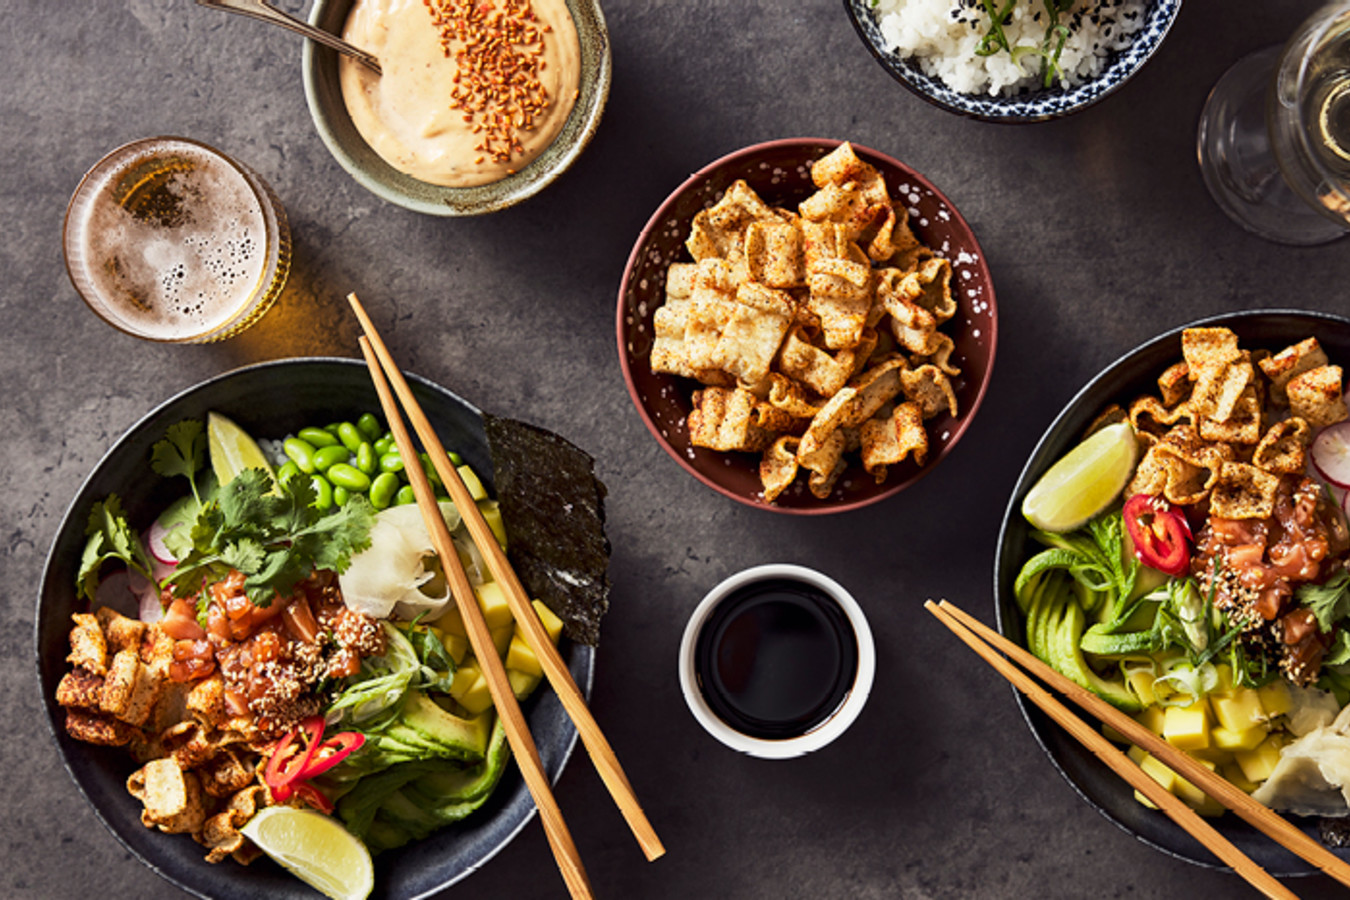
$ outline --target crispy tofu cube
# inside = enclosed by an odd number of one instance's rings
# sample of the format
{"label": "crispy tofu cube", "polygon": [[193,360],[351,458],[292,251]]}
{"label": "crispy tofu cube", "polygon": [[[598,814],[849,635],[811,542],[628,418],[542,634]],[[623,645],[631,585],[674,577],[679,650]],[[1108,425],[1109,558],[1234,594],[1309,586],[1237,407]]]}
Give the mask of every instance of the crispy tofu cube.
{"label": "crispy tofu cube", "polygon": [[195,832],[201,827],[206,817],[199,780],[194,773],[182,770],[172,758],[152,760],[130,777],[127,784],[128,791],[143,803],[142,822],[148,828],[155,828],[168,833]]}
{"label": "crispy tofu cube", "polygon": [[57,703],[64,707],[97,710],[99,709],[103,689],[104,679],[89,672],[82,668],[76,668],[66,673],[57,686],[56,695]]}
{"label": "crispy tofu cube", "polygon": [[500,583],[495,581],[490,581],[475,587],[474,591],[484,618],[490,630],[494,630],[509,625],[514,622],[504,589]]}
{"label": "crispy tofu cube", "polygon": [[109,668],[100,699],[100,709],[129,724],[140,726],[147,721],[159,693],[160,681],[149,668],[142,664],[137,649],[126,649],[116,653]]}
{"label": "crispy tofu cube", "polygon": [[505,664],[507,669],[535,676],[542,676],[543,670],[538,658],[525,639],[517,624],[514,634],[511,638],[508,649],[505,655]]}
{"label": "crispy tofu cube", "polygon": [[1176,706],[1165,709],[1162,736],[1172,745],[1184,750],[1193,750],[1204,749],[1210,746],[1208,706],[1203,700],[1186,707]]}
{"label": "crispy tofu cube", "polygon": [[1271,734],[1254,749],[1249,751],[1239,751],[1234,753],[1235,761],[1248,781],[1259,783],[1266,780],[1279,762],[1280,750],[1285,740],[1278,734]]}
{"label": "crispy tofu cube", "polygon": [[70,633],[71,652],[66,660],[76,667],[82,667],[94,675],[103,676],[107,674],[107,646],[105,637],[101,627],[94,615],[78,613],[71,616],[75,624]]}
{"label": "crispy tofu cube", "polygon": [[1218,722],[1224,728],[1233,732],[1241,732],[1265,723],[1269,717],[1261,704],[1259,694],[1253,689],[1236,689],[1232,692],[1221,694],[1212,694],[1209,699],[1211,707]]}

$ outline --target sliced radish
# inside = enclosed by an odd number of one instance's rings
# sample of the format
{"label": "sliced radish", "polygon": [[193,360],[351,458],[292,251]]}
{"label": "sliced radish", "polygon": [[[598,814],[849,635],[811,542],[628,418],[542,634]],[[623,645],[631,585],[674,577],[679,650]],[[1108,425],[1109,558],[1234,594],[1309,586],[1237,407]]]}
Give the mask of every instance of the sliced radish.
{"label": "sliced radish", "polygon": [[1316,437],[1311,447],[1310,456],[1314,467],[1320,476],[1328,482],[1343,489],[1350,489],[1350,420],[1324,428]]}
{"label": "sliced radish", "polygon": [[177,523],[171,528],[166,528],[157,519],[150,527],[146,533],[144,539],[145,544],[150,554],[157,562],[174,567],[178,562],[175,556],[167,547],[164,542],[164,537],[174,529],[182,526],[182,523]]}
{"label": "sliced radish", "polygon": [[135,570],[129,572],[129,586],[132,593],[137,597],[138,607],[138,618],[147,623],[159,621],[163,615],[162,602],[157,584]]}

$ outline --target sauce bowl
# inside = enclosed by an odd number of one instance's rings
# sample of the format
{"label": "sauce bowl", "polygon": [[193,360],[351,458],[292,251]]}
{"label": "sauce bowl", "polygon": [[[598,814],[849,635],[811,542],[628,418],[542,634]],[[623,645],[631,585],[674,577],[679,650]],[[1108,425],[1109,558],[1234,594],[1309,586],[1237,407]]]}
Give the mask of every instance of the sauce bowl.
{"label": "sauce bowl", "polygon": [[[574,21],[580,45],[580,92],[565,125],[549,147],[522,170],[497,181],[473,187],[448,187],[423,182],[395,169],[372,149],[358,131],[347,110],[339,83],[338,52],[310,41],[304,43],[302,63],[306,100],[317,131],[334,158],[359,184],[390,203],[424,214],[451,217],[481,215],[511,207],[537,194],[554,181],[574,163],[596,133],[611,85],[612,63],[608,32],[599,0],[565,0]],[[317,0],[309,16],[310,24],[332,34],[341,34],[355,0]]]}

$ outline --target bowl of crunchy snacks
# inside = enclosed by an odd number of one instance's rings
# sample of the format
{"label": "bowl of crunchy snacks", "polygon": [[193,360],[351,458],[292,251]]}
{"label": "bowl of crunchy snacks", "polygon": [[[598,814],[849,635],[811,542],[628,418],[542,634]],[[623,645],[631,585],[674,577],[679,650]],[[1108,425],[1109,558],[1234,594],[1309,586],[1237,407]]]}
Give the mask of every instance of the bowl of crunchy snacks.
{"label": "bowl of crunchy snacks", "polygon": [[794,514],[824,514],[855,508],[889,497],[922,477],[952,450],[977,411],[990,376],[998,330],[994,290],[979,242],[952,203],[922,175],[880,152],[836,140],[805,138],[773,141],[734,152],[691,175],[654,213],[633,247],[620,287],[616,319],[619,356],[630,396],[651,433],[676,462],[713,490],[751,506]]}
{"label": "bowl of crunchy snacks", "polygon": [[[1345,404],[1342,366],[1350,359],[1350,319],[1321,313],[1274,309],[1219,316],[1166,332],[1122,356],[1085,386],[1046,431],[1019,478],[1002,526],[994,575],[1000,631],[1302,828],[1332,846],[1346,847],[1350,786],[1344,761],[1350,737],[1350,532],[1345,519],[1350,487],[1350,415]],[[1057,769],[1102,815],[1157,849],[1200,865],[1221,863],[1164,814],[1139,802],[1127,784],[1033,706],[1022,703],[1027,723]],[[1224,813],[1214,824],[1227,839],[1274,875],[1305,874],[1314,869],[1242,820]],[[1224,808],[1138,748],[1122,746],[1145,770],[1203,815],[1220,816]]]}
{"label": "bowl of crunchy snacks", "polygon": [[503,210],[535,195],[561,176],[578,158],[597,131],[612,79],[612,60],[606,23],[598,0],[533,0],[500,6],[460,0],[414,3],[397,0],[317,0],[309,14],[311,24],[342,37],[379,59],[380,72],[314,42],[305,42],[302,65],[307,103],[318,133],[338,163],[362,186],[391,203],[429,215],[468,216]]}
{"label": "bowl of crunchy snacks", "polygon": [[865,46],[890,75],[915,94],[948,111],[988,121],[1025,123],[1051,120],[1083,110],[1123,86],[1159,48],[1180,9],[1181,0],[1017,0],[995,4],[1001,15],[995,16],[988,5],[968,0],[844,0],[845,9]]}
{"label": "bowl of crunchy snacks", "polygon": [[[36,612],[36,659],[42,706],[63,764],[98,816],[127,850],[176,886],[199,897],[314,897],[301,878],[334,896],[424,897],[444,889],[480,868],[524,827],[536,808],[515,766],[454,603],[425,566],[430,540],[411,499],[367,369],[356,359],[279,360],[236,370],[194,386],[156,407],[118,439],[79,488],[49,551]],[[554,434],[484,413],[432,382],[410,376],[414,393],[519,574],[577,684],[589,691],[599,619],[608,602],[601,484],[590,474],[591,458]],[[466,566],[550,779],[559,777],[577,733],[555,693],[537,679],[500,590],[480,561]],[[452,503],[440,506],[460,555],[477,553]],[[559,558],[575,591],[557,594]]]}

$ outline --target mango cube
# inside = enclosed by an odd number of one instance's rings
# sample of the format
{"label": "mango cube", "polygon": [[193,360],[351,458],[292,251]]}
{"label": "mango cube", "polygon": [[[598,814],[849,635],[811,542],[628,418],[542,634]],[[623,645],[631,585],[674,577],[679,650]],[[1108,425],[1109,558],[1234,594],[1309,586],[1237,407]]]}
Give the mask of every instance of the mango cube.
{"label": "mango cube", "polygon": [[1285,742],[1279,734],[1271,734],[1254,749],[1249,751],[1239,751],[1234,753],[1235,761],[1248,781],[1259,783],[1265,781],[1270,775],[1279,761],[1281,748]]}
{"label": "mango cube", "polygon": [[1249,794],[1253,792],[1259,787],[1258,783],[1248,780],[1240,767],[1235,761],[1226,765],[1220,765],[1220,774],[1229,782]]}
{"label": "mango cube", "polygon": [[504,657],[508,650],[514,631],[514,622],[501,627],[493,628],[490,632],[493,644],[499,657]]}
{"label": "mango cube", "polygon": [[1228,693],[1210,695],[1210,704],[1217,720],[1222,727],[1233,732],[1241,732],[1266,722],[1268,718],[1257,691],[1248,689],[1238,689]]}
{"label": "mango cube", "polygon": [[460,665],[468,654],[470,646],[466,635],[447,633],[442,634],[442,643],[447,653],[456,664]]}
{"label": "mango cube", "polygon": [[1161,706],[1150,705],[1134,716],[1135,720],[1156,735],[1161,736],[1163,732],[1164,716],[1164,710]]}
{"label": "mango cube", "polygon": [[555,645],[559,642],[563,627],[563,622],[549,607],[539,600],[534,600],[532,604],[550,638]]}
{"label": "mango cube", "polygon": [[487,492],[476,472],[467,464],[459,465],[456,470],[473,500],[480,501],[488,499]]}
{"label": "mango cube", "polygon": [[1267,736],[1267,727],[1263,724],[1258,724],[1245,729],[1237,731],[1224,726],[1217,726],[1211,730],[1211,739],[1214,747],[1221,750],[1232,751],[1247,751],[1254,750]]}
{"label": "mango cube", "polygon": [[495,630],[510,625],[514,622],[505,591],[499,582],[489,581],[474,587],[474,592],[489,630]]}
{"label": "mango cube", "polygon": [[499,504],[497,500],[482,500],[477,503],[478,507],[494,536],[499,546],[504,550],[507,545],[507,538]]}
{"label": "mango cube", "polygon": [[[1145,752],[1139,764],[1141,769],[1167,791],[1174,792],[1177,778],[1176,773],[1155,757]],[[1136,790],[1134,795],[1138,801],[1150,808],[1158,808],[1140,792]]]}
{"label": "mango cube", "polygon": [[1152,672],[1146,669],[1131,669],[1125,678],[1130,687],[1138,696],[1145,708],[1152,708],[1156,702],[1156,698],[1153,689],[1155,677]]}
{"label": "mango cube", "polygon": [[1267,715],[1272,717],[1289,713],[1292,708],[1292,696],[1288,684],[1282,678],[1255,690]]}
{"label": "mango cube", "polygon": [[475,660],[470,660],[469,662],[459,666],[454,675],[447,692],[458,702],[469,690],[477,679],[481,678],[481,671]]}
{"label": "mango cube", "polygon": [[507,676],[514,694],[518,700],[522,700],[530,694],[541,681],[541,676],[529,674],[513,669],[507,669]]}
{"label": "mango cube", "polygon": [[474,717],[492,707],[493,703],[490,690],[485,676],[480,671],[476,678],[463,695],[455,698],[460,705]]}
{"label": "mango cube", "polygon": [[511,638],[505,658],[506,669],[542,677],[543,669],[535,653],[529,646],[521,633],[519,626],[516,626],[515,632]]}
{"label": "mango cube", "polygon": [[1184,707],[1178,706],[1168,707],[1164,712],[1163,737],[1174,746],[1184,750],[1196,750],[1208,748],[1210,744],[1208,705],[1204,700]]}
{"label": "mango cube", "polygon": [[[1174,784],[1173,793],[1194,809],[1204,805],[1208,797],[1203,791],[1187,779],[1178,775]],[[1217,766],[1212,762],[1202,758],[1196,760],[1201,764],[1212,771],[1217,771]]]}
{"label": "mango cube", "polygon": [[452,602],[445,609],[442,615],[434,624],[447,635],[467,636],[466,627],[457,607]]}

